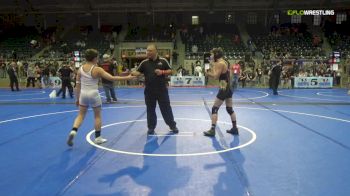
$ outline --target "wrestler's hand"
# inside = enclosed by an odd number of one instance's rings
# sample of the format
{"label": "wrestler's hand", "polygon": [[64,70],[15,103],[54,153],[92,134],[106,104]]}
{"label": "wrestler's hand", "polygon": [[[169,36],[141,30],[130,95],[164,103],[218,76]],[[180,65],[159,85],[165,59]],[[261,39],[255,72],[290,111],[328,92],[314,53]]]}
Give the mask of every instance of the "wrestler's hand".
{"label": "wrestler's hand", "polygon": [[137,76],[134,76],[130,74],[131,75],[126,76],[127,80],[133,80],[137,78]]}

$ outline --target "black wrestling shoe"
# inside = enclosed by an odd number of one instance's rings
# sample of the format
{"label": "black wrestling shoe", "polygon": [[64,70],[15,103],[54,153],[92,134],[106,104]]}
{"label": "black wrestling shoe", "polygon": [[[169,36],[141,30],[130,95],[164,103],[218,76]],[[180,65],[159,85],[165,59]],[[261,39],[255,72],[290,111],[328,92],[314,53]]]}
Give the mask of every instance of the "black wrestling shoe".
{"label": "black wrestling shoe", "polygon": [[215,137],[215,129],[211,129],[207,131],[205,131],[203,132],[204,136]]}
{"label": "black wrestling shoe", "polygon": [[147,134],[150,135],[154,135],[155,133],[154,129],[148,129]]}
{"label": "black wrestling shoe", "polygon": [[179,130],[176,126],[171,128],[170,128],[172,133],[173,133],[177,134],[179,131]]}
{"label": "black wrestling shoe", "polygon": [[232,128],[231,129],[226,131],[228,133],[235,135],[239,135],[238,128],[236,127]]}

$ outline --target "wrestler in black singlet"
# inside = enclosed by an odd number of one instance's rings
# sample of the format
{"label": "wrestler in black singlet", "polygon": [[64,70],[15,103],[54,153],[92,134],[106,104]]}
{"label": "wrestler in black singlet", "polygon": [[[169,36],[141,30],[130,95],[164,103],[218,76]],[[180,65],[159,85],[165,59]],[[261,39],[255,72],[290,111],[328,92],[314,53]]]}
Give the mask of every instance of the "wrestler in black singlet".
{"label": "wrestler in black singlet", "polygon": [[228,65],[229,65],[227,61],[225,60],[224,60],[227,67],[227,71],[224,73],[220,74],[219,79],[219,91],[216,97],[221,100],[224,101],[225,99],[232,98],[233,92],[231,88],[230,81],[230,74]]}

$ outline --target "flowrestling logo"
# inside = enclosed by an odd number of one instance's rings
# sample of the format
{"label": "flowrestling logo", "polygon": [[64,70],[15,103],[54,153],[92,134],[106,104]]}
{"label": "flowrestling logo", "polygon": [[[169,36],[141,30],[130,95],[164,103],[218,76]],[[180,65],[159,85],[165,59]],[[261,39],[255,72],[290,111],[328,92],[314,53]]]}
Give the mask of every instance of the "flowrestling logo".
{"label": "flowrestling logo", "polygon": [[287,14],[290,15],[302,15],[300,16],[307,15],[335,15],[335,11],[333,10],[287,10]]}

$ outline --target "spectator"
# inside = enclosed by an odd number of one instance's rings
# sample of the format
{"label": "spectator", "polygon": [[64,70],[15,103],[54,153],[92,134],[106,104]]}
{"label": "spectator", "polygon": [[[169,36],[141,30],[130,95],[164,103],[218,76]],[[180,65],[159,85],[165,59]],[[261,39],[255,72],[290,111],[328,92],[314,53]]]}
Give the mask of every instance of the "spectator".
{"label": "spectator", "polygon": [[[108,103],[117,102],[117,100],[114,88],[114,82],[106,79],[102,78],[102,83],[106,96],[106,102]],[[103,57],[103,62],[101,65],[102,68],[108,73],[113,76],[115,75],[115,67],[113,64],[112,60],[108,54],[104,54]]]}
{"label": "spectator", "polygon": [[27,75],[27,82],[26,87],[28,88],[30,85],[31,82],[32,84],[33,89],[35,86],[35,68],[33,64],[31,64],[28,66]]}
{"label": "spectator", "polygon": [[246,85],[247,75],[242,69],[242,72],[240,74],[239,80],[241,83],[242,88],[244,88]]}
{"label": "spectator", "polygon": [[45,68],[44,68],[42,73],[44,86],[45,87],[49,86],[50,82],[50,77],[49,79],[50,75],[50,71],[48,65],[45,65]]}
{"label": "spectator", "polygon": [[232,81],[232,85],[231,85],[233,89],[237,89],[238,83],[238,81],[240,77],[240,64],[238,63],[236,63],[232,65],[231,68]]}
{"label": "spectator", "polygon": [[8,74],[10,79],[10,86],[12,91],[16,91],[14,89],[14,84],[15,86],[17,91],[21,91],[19,90],[18,81],[18,70],[16,62],[11,62],[11,66],[8,70]]}
{"label": "spectator", "polygon": [[198,53],[198,49],[197,45],[193,44],[195,45],[193,45],[191,50],[194,55],[196,55]]}
{"label": "spectator", "polygon": [[203,76],[203,72],[202,74],[203,71],[201,66],[199,65],[201,64],[197,64],[196,68],[195,69],[195,75],[200,77]]}
{"label": "spectator", "polygon": [[42,74],[42,70],[40,68],[39,64],[36,64],[35,66],[35,70],[34,68],[36,82],[38,83],[38,87],[41,89],[42,87],[41,82]]}
{"label": "spectator", "polygon": [[256,70],[257,80],[258,84],[261,85],[262,71],[261,68],[257,68]]}

